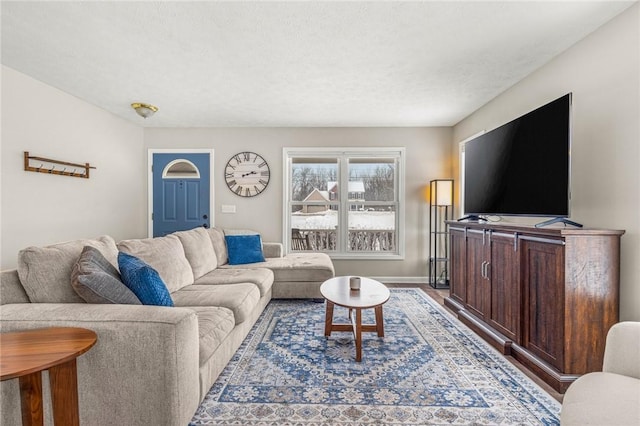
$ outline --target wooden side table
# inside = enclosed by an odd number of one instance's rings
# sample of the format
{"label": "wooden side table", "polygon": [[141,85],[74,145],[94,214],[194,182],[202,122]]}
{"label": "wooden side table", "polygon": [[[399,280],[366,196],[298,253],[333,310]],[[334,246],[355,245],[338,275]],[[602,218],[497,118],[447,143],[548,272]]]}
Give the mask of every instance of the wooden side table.
{"label": "wooden side table", "polygon": [[[384,326],[382,305],[387,302],[390,297],[390,292],[384,284],[369,278],[361,277],[361,287],[359,291],[350,290],[349,276],[333,277],[325,282],[320,286],[320,292],[326,300],[325,336],[330,336],[333,331],[352,331],[355,339],[356,351],[355,361],[360,362],[362,358],[362,332],[377,332],[379,337],[384,337]],[[339,324],[333,323],[333,313],[335,304],[349,309],[350,324]],[[376,324],[362,324],[362,309],[374,308]],[[355,310],[355,317],[351,314]]]}
{"label": "wooden side table", "polygon": [[90,330],[79,328],[66,328],[57,327],[51,328],[4,333],[0,333],[0,381],[19,378],[23,426],[42,426],[44,422],[43,410],[41,373],[44,369],[49,371],[54,424],[61,426],[79,426],[76,358],[87,351],[96,343],[97,337],[96,333]]}

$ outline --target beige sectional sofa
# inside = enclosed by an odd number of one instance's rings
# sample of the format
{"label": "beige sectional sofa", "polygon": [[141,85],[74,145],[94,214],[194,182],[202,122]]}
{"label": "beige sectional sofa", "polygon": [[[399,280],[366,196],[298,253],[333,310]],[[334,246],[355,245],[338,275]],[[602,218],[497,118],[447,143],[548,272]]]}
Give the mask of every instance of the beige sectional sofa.
{"label": "beige sectional sofa", "polygon": [[[265,262],[229,266],[223,230],[198,228],[159,238],[115,241],[109,235],[91,240],[80,240],[43,247],[31,247],[20,252],[17,270],[1,272],[0,328],[2,332],[57,326],[89,328],[98,334],[97,345],[78,359],[78,382],[81,424],[88,425],[186,425],[216,379],[238,348],[272,297],[285,298],[319,298],[319,284],[335,275],[330,257],[320,253],[291,254],[283,256],[281,243],[263,243]],[[113,304],[87,304],[71,286],[71,272],[83,249],[87,245],[95,247],[115,266],[118,250],[134,255],[156,269],[170,293],[175,307]],[[19,390],[17,380],[1,383],[1,424],[20,424]],[[45,373],[44,389],[47,415],[49,411],[48,380]]]}

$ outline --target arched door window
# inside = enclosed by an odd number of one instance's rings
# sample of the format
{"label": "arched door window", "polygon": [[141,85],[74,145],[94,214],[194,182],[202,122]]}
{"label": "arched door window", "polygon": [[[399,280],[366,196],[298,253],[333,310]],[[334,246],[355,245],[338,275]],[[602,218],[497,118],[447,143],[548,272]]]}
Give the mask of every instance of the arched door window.
{"label": "arched door window", "polygon": [[164,179],[173,179],[177,178],[186,179],[200,179],[200,172],[197,166],[190,161],[185,159],[176,159],[167,164],[163,170],[162,177]]}

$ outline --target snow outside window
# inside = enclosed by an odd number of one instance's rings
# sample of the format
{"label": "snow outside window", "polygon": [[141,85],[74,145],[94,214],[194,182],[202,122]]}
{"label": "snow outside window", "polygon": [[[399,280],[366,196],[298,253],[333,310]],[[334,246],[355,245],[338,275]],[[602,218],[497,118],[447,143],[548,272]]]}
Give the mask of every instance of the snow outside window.
{"label": "snow outside window", "polygon": [[284,148],[284,192],[285,196],[284,239],[288,251],[317,251],[326,252],[334,258],[382,258],[397,259],[403,257],[403,208],[401,196],[404,184],[404,148],[360,148],[344,149],[300,148]]}

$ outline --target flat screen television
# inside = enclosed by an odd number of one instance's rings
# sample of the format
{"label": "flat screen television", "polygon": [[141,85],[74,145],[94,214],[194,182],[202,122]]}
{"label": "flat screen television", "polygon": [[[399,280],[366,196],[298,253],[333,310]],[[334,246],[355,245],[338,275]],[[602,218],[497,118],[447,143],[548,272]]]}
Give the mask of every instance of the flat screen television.
{"label": "flat screen television", "polygon": [[570,93],[465,143],[464,150],[464,213],[470,217],[511,215],[568,218],[570,211],[570,156],[571,134],[571,108],[572,94]]}

